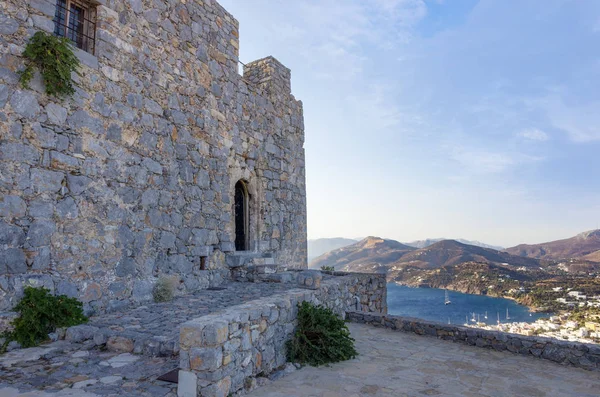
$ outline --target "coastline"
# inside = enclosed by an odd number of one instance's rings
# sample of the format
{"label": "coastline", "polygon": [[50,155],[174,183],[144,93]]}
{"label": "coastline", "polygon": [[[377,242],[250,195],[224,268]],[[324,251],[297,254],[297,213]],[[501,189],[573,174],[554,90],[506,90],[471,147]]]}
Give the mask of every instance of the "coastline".
{"label": "coastline", "polygon": [[389,283],[412,288],[435,289],[445,289],[456,292],[473,295],[486,296],[494,298],[501,298],[511,300],[520,305],[528,308],[531,312],[538,313],[542,313],[547,311],[546,309],[528,304],[524,303],[516,298],[515,297],[503,295],[499,296],[487,294],[468,291],[464,291],[456,289],[451,286],[437,287],[432,287],[431,285],[427,284],[418,285],[418,286],[407,284],[394,280]]}

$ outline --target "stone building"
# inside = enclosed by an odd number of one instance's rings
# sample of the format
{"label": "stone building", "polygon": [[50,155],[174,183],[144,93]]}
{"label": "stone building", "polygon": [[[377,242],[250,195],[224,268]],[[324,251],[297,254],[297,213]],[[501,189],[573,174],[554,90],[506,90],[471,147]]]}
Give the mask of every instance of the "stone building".
{"label": "stone building", "polygon": [[[0,311],[14,306],[25,285],[45,286],[53,291],[82,299],[88,311],[114,310],[128,303],[150,300],[152,286],[161,274],[174,278],[181,293],[218,285],[231,275],[230,266],[243,266],[249,263],[279,263],[294,268],[306,268],[306,219],[303,106],[291,93],[290,71],[271,56],[248,64],[239,75],[238,22],[214,0],[2,0],[0,10]],[[75,95],[62,100],[47,96],[39,74],[27,90],[18,83],[18,71],[24,69],[23,51],[31,35],[40,30],[72,39],[81,63]]]}

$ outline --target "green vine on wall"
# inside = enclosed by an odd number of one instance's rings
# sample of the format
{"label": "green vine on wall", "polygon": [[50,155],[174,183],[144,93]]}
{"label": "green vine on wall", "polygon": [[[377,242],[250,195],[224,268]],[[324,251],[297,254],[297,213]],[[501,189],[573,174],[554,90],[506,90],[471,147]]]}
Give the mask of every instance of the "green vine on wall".
{"label": "green vine on wall", "polygon": [[75,91],[74,84],[71,77],[72,72],[77,72],[80,64],[78,58],[74,55],[72,43],[67,38],[55,36],[44,32],[38,31],[30,39],[22,55],[26,58],[27,62],[26,68],[20,72],[20,82],[25,88],[29,88],[29,84],[33,77],[35,68],[39,70],[42,76],[45,86],[45,90],[48,95],[59,97],[72,95]]}

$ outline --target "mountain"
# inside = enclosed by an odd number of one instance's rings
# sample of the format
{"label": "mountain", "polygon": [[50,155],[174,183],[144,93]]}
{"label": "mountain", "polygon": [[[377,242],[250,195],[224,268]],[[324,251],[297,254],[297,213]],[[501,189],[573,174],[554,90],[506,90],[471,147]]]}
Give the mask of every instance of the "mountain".
{"label": "mountain", "polygon": [[393,240],[384,239],[377,237],[368,237],[349,246],[336,249],[318,257],[308,265],[312,268],[319,268],[322,266],[332,266],[337,270],[365,272],[379,271],[385,272],[386,266],[396,262],[405,254],[416,249],[405,245]]}
{"label": "mountain", "polygon": [[357,242],[357,240],[350,239],[346,238],[322,238],[316,239],[308,240],[308,262],[310,262],[315,258],[335,249],[339,248],[353,244]]}
{"label": "mountain", "polygon": [[544,243],[538,244],[523,244],[508,248],[505,251],[513,255],[532,258],[548,260],[561,260],[573,258],[581,258],[592,261],[600,261],[600,229],[581,233],[571,238]]}
{"label": "mountain", "polygon": [[596,262],[600,262],[600,250],[599,250],[587,255],[586,255],[581,258],[582,259],[589,261]]}
{"label": "mountain", "polygon": [[[404,244],[417,248],[424,248],[436,243],[445,240],[449,240],[445,238],[436,238],[432,239],[418,240]],[[483,243],[478,241],[474,241],[462,239],[455,239],[453,240],[465,244],[470,245],[497,250],[503,250],[505,247],[496,246]]]}
{"label": "mountain", "polygon": [[311,267],[332,266],[337,270],[363,272],[387,272],[390,277],[407,268],[426,269],[433,269],[445,266],[453,266],[467,262],[472,262],[498,265],[503,266],[535,268],[539,268],[539,261],[529,258],[525,258],[511,255],[505,252],[465,244],[452,240],[444,240],[421,249],[416,249],[396,241],[374,237],[369,237],[361,241],[349,246],[332,251],[321,256],[312,261]]}
{"label": "mountain", "polygon": [[452,266],[467,262],[471,262],[493,264],[532,267],[539,267],[539,263],[537,260],[512,255],[502,251],[465,244],[454,240],[443,240],[429,246],[409,253],[403,256],[396,266],[401,265],[405,267],[409,266],[419,268],[437,268],[445,266]]}

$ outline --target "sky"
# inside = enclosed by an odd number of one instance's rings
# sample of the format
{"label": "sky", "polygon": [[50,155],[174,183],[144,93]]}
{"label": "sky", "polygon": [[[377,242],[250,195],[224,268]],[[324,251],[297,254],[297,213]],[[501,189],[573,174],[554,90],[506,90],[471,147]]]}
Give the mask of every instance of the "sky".
{"label": "sky", "polygon": [[308,238],[379,236],[404,241],[438,237],[470,239],[507,247],[522,243],[536,243],[565,238],[600,226],[600,0],[222,0],[218,1],[240,21],[240,60],[245,63],[271,54],[292,70],[292,92],[305,106]]}

